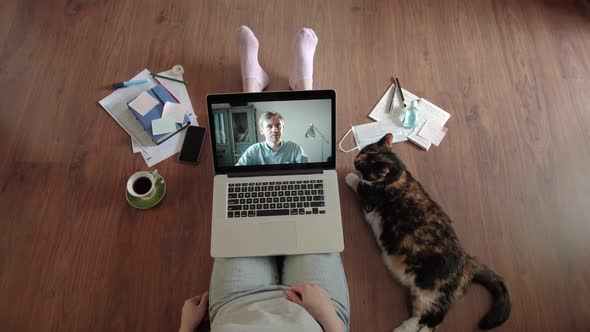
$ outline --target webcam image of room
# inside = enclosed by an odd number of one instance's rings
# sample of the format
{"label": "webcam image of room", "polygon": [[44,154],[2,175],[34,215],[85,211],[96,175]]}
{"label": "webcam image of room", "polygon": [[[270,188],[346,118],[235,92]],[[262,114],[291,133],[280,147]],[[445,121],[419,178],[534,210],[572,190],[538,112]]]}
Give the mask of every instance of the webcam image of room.
{"label": "webcam image of room", "polygon": [[320,99],[316,100],[251,102],[244,106],[232,106],[228,104],[212,104],[214,129],[212,128],[215,141],[215,155],[218,166],[243,166],[289,164],[318,163],[332,160],[332,138],[331,99]]}

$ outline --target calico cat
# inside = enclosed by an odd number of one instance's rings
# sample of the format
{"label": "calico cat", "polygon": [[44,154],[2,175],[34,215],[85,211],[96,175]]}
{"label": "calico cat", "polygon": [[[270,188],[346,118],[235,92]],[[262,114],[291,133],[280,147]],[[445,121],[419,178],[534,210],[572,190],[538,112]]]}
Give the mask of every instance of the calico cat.
{"label": "calico cat", "polygon": [[381,249],[386,265],[399,282],[410,289],[412,316],[393,332],[412,331],[433,331],[443,320],[451,305],[461,297],[471,282],[480,283],[490,291],[494,298],[492,308],[479,323],[480,329],[490,329],[498,326],[508,319],[511,309],[510,295],[502,278],[464,251],[451,225],[451,220],[438,204],[432,200],[417,180],[415,180],[399,158],[391,149],[393,135],[387,134],[381,140],[362,149],[354,161],[355,168],[361,173],[362,179],[352,172],[346,176],[346,183],[356,192],[368,223],[371,227]]}

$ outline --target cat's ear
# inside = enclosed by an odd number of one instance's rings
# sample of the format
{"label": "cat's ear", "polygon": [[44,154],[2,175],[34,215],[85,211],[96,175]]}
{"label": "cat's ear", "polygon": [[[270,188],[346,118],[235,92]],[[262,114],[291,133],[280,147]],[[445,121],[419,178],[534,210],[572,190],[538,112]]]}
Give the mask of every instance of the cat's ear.
{"label": "cat's ear", "polygon": [[388,133],[379,140],[378,145],[385,146],[391,146],[393,139],[393,135],[390,133]]}

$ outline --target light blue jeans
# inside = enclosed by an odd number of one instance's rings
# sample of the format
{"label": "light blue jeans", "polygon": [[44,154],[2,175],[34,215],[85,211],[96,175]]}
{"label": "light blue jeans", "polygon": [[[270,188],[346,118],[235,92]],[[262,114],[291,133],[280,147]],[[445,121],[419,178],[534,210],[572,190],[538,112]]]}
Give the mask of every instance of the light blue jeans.
{"label": "light blue jeans", "polygon": [[215,259],[211,278],[209,294],[209,309],[212,322],[218,310],[226,304],[241,297],[252,294],[269,291],[284,290],[297,283],[304,283],[317,284],[326,290],[329,294],[336,312],[344,324],[347,332],[349,328],[350,309],[348,288],[340,254],[336,253],[328,254],[315,254],[284,256],[282,273],[279,277],[277,261],[281,257],[257,257],[219,258]]}

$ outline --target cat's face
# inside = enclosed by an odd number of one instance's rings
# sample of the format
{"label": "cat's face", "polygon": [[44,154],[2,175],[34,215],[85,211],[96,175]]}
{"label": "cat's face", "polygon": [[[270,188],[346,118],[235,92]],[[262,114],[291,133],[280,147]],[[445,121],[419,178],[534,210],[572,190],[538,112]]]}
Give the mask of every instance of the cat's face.
{"label": "cat's face", "polygon": [[391,146],[393,138],[392,134],[387,134],[377,142],[369,145],[363,148],[354,160],[355,168],[360,172],[363,179],[370,181],[383,181],[387,179],[395,180],[405,169],[405,167],[395,152],[391,151]]}

